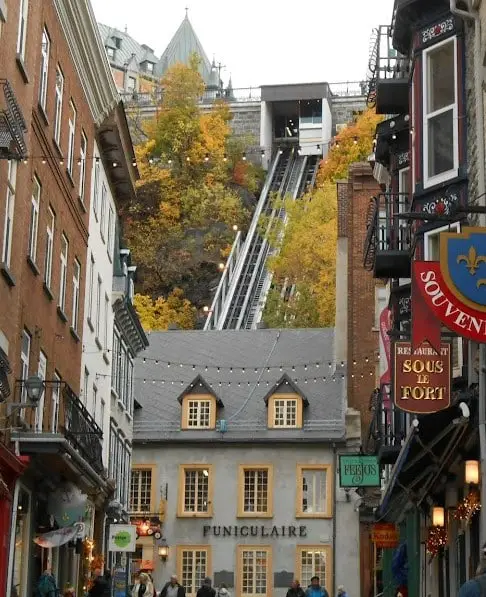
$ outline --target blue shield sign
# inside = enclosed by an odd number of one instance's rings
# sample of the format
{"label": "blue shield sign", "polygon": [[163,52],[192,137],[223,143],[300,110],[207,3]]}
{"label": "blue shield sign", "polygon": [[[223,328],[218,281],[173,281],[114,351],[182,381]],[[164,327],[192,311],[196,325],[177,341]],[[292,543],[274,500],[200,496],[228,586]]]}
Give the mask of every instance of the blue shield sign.
{"label": "blue shield sign", "polygon": [[462,233],[440,233],[440,265],[442,274],[447,285],[451,291],[462,303],[479,310],[486,310],[486,228],[463,228]]}

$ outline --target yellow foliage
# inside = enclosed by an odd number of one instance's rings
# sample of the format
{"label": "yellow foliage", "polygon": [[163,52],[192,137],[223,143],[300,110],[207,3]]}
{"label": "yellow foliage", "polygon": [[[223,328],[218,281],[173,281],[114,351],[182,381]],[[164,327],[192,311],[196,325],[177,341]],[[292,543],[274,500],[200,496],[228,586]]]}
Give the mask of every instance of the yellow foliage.
{"label": "yellow foliage", "polygon": [[350,164],[365,160],[372,152],[376,127],[383,118],[383,116],[377,115],[372,109],[367,109],[357,117],[355,122],[342,129],[337,136],[333,145],[329,150],[328,154],[321,163],[317,181],[318,186],[327,181],[335,181],[343,178],[347,178],[348,170]]}
{"label": "yellow foliage", "polygon": [[[336,221],[337,200],[335,184],[328,183],[321,188],[297,201],[286,200],[286,208],[289,218],[280,252],[269,260],[268,266],[273,275],[274,288],[270,293],[263,319],[272,327],[326,327],[334,325],[335,299],[335,265],[337,232]],[[281,289],[285,286],[289,288],[293,286],[293,291],[281,298]]]}
{"label": "yellow foliage", "polygon": [[167,298],[159,297],[154,300],[150,297],[146,295],[136,294],[134,297],[134,305],[143,327],[145,331],[156,331],[167,330],[170,324],[177,324],[180,329],[190,329],[194,327],[196,316],[196,310],[184,296],[183,291],[176,288],[169,294]]}

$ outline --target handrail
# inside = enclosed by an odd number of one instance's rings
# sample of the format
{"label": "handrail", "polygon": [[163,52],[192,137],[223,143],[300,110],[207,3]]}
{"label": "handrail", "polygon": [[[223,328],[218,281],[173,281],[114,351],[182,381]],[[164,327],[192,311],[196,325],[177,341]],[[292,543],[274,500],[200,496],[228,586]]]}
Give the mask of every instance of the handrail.
{"label": "handrail", "polygon": [[236,264],[240,255],[241,243],[242,234],[239,230],[234,241],[224,270],[222,274],[214,297],[211,306],[209,315],[206,320],[204,327],[204,330],[216,329],[211,325],[214,319],[216,327],[218,324],[218,318],[216,316],[217,310],[216,308],[219,301],[224,302],[225,298],[223,295],[223,290],[228,281],[230,282],[233,269],[233,264]]}
{"label": "handrail", "polygon": [[259,219],[267,199],[270,188],[279,162],[282,154],[278,151],[276,156],[268,174],[249,229],[241,252],[240,253],[237,266],[235,269],[232,282],[229,289],[225,306],[219,320],[218,329],[222,329],[222,326],[226,320],[231,303],[229,297],[233,297],[251,244],[252,239],[258,225]]}
{"label": "handrail", "polygon": [[[250,297],[251,291],[254,287],[255,282],[262,260],[268,249],[268,242],[265,234],[262,238],[262,243],[252,275],[244,301],[239,314],[237,325],[237,329],[241,328]],[[289,160],[277,194],[281,195],[287,181],[291,175],[295,164],[295,160],[292,154]],[[267,232],[268,232],[272,224],[276,211],[275,207],[272,207],[271,215],[267,227]],[[255,224],[258,225],[259,217]]]}

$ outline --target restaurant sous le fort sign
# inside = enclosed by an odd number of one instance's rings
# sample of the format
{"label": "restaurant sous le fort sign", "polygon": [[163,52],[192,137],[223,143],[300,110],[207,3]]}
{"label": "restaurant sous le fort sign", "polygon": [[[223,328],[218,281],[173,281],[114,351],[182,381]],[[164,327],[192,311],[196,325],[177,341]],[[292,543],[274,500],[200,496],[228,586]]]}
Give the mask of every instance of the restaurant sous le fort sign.
{"label": "restaurant sous le fort sign", "polygon": [[440,261],[413,261],[412,266],[412,326],[410,342],[396,341],[393,347],[393,388],[395,405],[404,411],[417,414],[429,414],[448,408],[451,400],[452,346],[450,342],[441,341],[441,327],[444,326],[459,336],[477,343],[486,343],[486,228],[465,228],[460,232],[445,232],[440,234]]}

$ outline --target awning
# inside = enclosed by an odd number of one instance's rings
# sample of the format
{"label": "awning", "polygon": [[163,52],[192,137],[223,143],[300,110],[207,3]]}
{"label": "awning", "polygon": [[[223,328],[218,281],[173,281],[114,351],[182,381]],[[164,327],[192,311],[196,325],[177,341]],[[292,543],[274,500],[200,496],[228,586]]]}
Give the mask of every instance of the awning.
{"label": "awning", "polygon": [[469,391],[458,394],[463,400],[456,400],[454,406],[434,414],[421,417],[415,420],[408,433],[392,471],[377,513],[379,519],[393,518],[393,511],[403,511],[404,501],[409,501],[419,506],[432,489],[437,487],[438,480],[448,469],[449,465],[466,443],[475,437],[473,432],[474,424],[470,410],[476,403],[471,399],[473,394]]}

